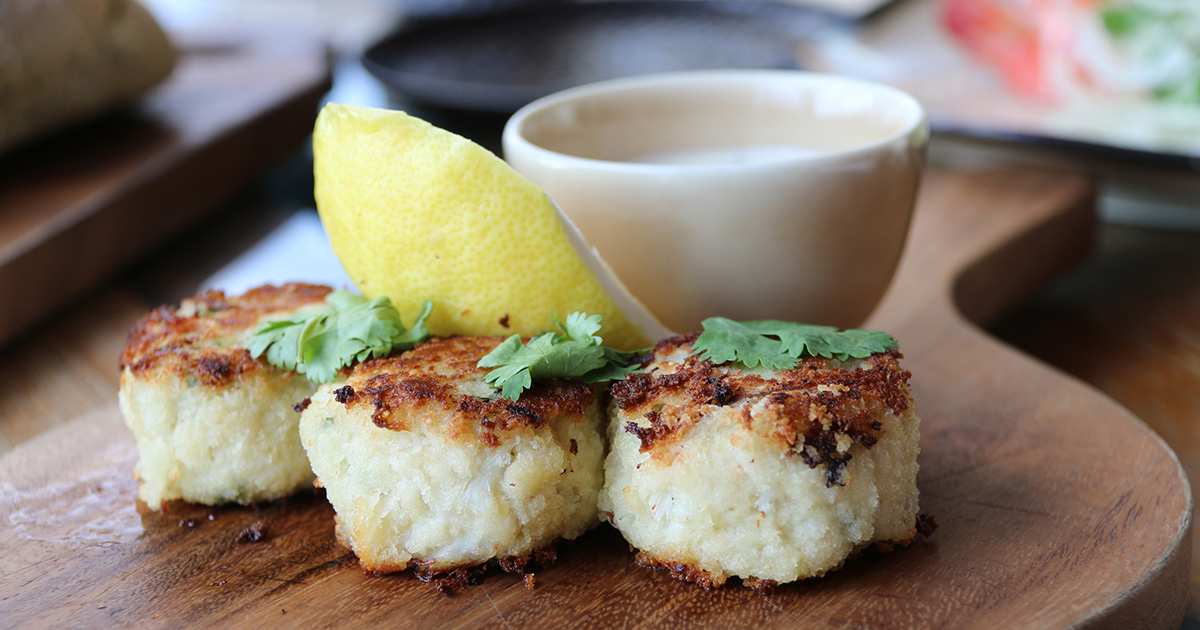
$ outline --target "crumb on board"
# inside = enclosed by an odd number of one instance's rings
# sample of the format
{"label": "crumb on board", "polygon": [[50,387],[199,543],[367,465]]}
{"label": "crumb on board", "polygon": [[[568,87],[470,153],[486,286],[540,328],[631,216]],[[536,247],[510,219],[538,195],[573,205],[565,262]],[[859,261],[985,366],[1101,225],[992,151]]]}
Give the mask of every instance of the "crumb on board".
{"label": "crumb on board", "polygon": [[239,532],[235,539],[235,543],[254,543],[263,541],[266,536],[266,526],[260,521],[255,521]]}
{"label": "crumb on board", "polygon": [[938,528],[938,524],[932,515],[925,513],[919,513],[917,517],[916,524],[917,531],[925,538],[929,538]]}

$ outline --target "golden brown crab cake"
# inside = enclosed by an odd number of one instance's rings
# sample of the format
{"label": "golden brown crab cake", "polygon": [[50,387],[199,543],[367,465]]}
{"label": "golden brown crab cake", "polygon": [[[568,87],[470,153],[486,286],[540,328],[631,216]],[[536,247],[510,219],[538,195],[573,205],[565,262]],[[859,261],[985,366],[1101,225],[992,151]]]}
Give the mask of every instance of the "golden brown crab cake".
{"label": "golden brown crab cake", "polygon": [[121,355],[120,406],[126,422],[136,437],[139,459],[135,469],[141,498],[151,509],[159,509],[164,501],[180,499],[193,503],[214,504],[229,502],[249,503],[280,498],[309,486],[314,478],[300,442],[297,426],[299,415],[291,406],[312,394],[317,387],[301,375],[270,366],[263,359],[253,359],[243,345],[261,321],[284,318],[303,310],[322,305],[330,287],[304,284],[286,284],[282,286],[260,286],[234,298],[214,289],[183,301],[179,308],[161,307],[145,316],[131,332]]}
{"label": "golden brown crab cake", "polygon": [[668,570],[675,576],[713,589],[734,575],[751,587],[765,587],[824,574],[870,543],[908,543],[916,533],[918,498],[916,484],[919,424],[907,387],[908,372],[899,367],[897,351],[847,362],[809,357],[792,370],[742,369],[736,364],[717,365],[690,355],[694,334],[665,340],[656,346],[644,372],[613,385],[605,484],[599,508],[637,550],[641,565]]}
{"label": "golden brown crab cake", "polygon": [[475,366],[503,340],[498,337],[435,338],[397,357],[369,360],[356,366],[344,385],[322,385],[302,414],[299,431],[313,467],[335,510],[338,538],[355,552],[366,572],[392,573],[413,566],[424,580],[497,560],[507,570],[521,570],[529,557],[560,539],[574,539],[599,522],[596,502],[601,485],[604,450],[603,411],[594,387],[576,380],[538,381],[515,402],[504,399],[482,380],[488,371]]}

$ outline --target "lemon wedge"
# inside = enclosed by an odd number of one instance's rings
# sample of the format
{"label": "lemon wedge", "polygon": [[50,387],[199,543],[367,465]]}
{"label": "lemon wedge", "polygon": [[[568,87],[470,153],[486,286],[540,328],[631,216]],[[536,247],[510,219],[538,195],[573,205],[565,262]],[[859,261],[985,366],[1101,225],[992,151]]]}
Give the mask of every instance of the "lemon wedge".
{"label": "lemon wedge", "polygon": [[623,350],[638,349],[672,333],[632,296],[564,214],[541,189],[478,144],[398,111],[330,104],[319,113],[313,137],[316,205],[333,247],[352,281],[367,299],[386,294],[408,322],[415,317],[425,299],[435,304],[426,325],[434,335],[533,335],[552,328],[552,317],[579,311],[602,315],[604,343]]}

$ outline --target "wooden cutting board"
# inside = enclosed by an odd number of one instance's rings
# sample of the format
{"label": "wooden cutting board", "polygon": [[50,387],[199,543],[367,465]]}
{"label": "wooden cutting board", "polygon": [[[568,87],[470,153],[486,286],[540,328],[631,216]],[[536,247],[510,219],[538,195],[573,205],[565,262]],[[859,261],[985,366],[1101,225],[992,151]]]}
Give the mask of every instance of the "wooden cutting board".
{"label": "wooden cutting board", "polygon": [[[734,586],[710,593],[637,567],[620,536],[605,525],[562,549],[555,567],[538,571],[533,591],[513,575],[495,574],[453,596],[439,594],[407,573],[377,578],[365,576],[333,536],[331,510],[318,493],[258,507],[182,507],[165,514],[149,513],[135,504],[133,441],[114,408],[101,409],[19,447],[0,462],[0,618],[13,625],[56,627],[131,625],[155,627],[376,626],[381,624],[425,626],[562,627],[705,625],[720,627],[995,628],[1090,626],[1177,628],[1183,614],[1188,576],[1191,496],[1179,464],[1167,447],[1138,420],[1098,392],[989,338],[965,317],[985,321],[1085,254],[1091,238],[1093,189],[1085,178],[1061,173],[1005,171],[973,174],[934,172],[925,183],[910,241],[893,286],[869,325],[887,328],[901,340],[922,421],[921,510],[935,516],[941,528],[930,538],[889,554],[863,556],[825,578],[780,587],[768,596]],[[238,542],[239,533],[258,522],[266,532],[261,542]]]}
{"label": "wooden cutting board", "polygon": [[173,75],[132,109],[82,124],[0,157],[0,294],[6,298],[0,309],[0,344],[187,227],[241,189],[277,161],[295,151],[311,131],[320,98],[330,87],[326,47],[309,37],[195,31],[170,34],[181,55]]}

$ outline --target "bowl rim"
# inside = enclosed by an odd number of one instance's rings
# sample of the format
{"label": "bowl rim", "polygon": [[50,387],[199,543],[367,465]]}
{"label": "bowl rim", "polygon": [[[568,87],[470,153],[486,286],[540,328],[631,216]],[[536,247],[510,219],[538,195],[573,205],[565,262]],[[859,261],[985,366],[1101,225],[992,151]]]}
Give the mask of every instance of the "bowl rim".
{"label": "bowl rim", "polygon": [[[520,108],[506,122],[502,135],[502,147],[506,160],[516,151],[530,155],[538,161],[556,168],[578,168],[635,173],[661,174],[667,171],[710,172],[748,171],[779,166],[811,165],[842,160],[877,151],[906,138],[923,148],[929,141],[929,128],[927,112],[916,99],[904,91],[881,83],[834,74],[782,69],[727,69],[723,70],[691,70],[632,76],[592,83],[563,90],[538,99]],[[870,91],[893,99],[912,113],[907,122],[896,131],[869,142],[838,150],[820,151],[804,155],[790,155],[749,163],[651,163],[601,159],[581,156],[554,150],[533,142],[525,134],[526,125],[531,118],[550,110],[598,96],[683,85],[706,85],[718,90],[725,86],[758,82],[827,86],[838,86]]]}

